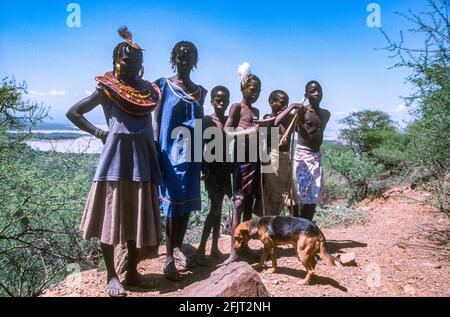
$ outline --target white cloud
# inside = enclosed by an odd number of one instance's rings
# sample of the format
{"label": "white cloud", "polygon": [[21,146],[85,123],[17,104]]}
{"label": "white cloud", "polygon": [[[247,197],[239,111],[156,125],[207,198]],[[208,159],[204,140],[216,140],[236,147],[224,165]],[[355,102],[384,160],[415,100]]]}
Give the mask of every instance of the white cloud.
{"label": "white cloud", "polygon": [[85,89],[85,94],[88,96],[90,96],[93,92],[94,91],[86,90]]}
{"label": "white cloud", "polygon": [[332,113],[336,116],[346,116],[350,113],[343,111],[339,111]]}
{"label": "white cloud", "polygon": [[45,96],[45,93],[33,90],[32,90],[27,94],[34,96]]}
{"label": "white cloud", "polygon": [[53,90],[49,92],[48,91],[48,95],[55,96],[64,96],[66,95],[66,91],[62,90]]}

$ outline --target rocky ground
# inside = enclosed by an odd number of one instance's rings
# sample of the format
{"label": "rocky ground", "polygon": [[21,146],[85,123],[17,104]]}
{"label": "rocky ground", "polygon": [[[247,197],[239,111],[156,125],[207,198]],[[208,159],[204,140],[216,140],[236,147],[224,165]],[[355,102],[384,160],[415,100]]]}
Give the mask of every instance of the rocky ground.
{"label": "rocky ground", "polygon": [[[403,186],[386,193],[383,197],[365,201],[358,206],[368,212],[368,221],[363,224],[355,224],[345,227],[335,227],[322,230],[328,241],[329,253],[347,255],[354,253],[357,266],[348,266],[340,268],[327,266],[322,262],[318,263],[312,285],[304,286],[299,281],[306,275],[303,266],[298,261],[292,247],[280,248],[278,262],[279,270],[274,275],[265,270],[258,273],[271,296],[295,297],[320,296],[450,296],[450,218],[422,203],[431,197],[427,193],[416,191],[407,191]],[[213,266],[206,268],[200,267],[183,271],[184,279],[178,283],[167,282],[162,275],[165,248],[161,247],[159,258],[141,262],[139,266],[140,273],[156,282],[151,289],[133,289],[129,291],[129,296],[153,297],[158,296],[182,296],[182,290],[188,285],[205,279],[217,268]],[[45,291],[42,296],[50,297],[73,296],[107,296],[104,290],[105,280],[105,272],[92,270],[70,276],[53,288]],[[220,241],[220,249],[225,253],[229,252],[230,238],[224,235]],[[261,247],[257,240],[250,245],[254,250]],[[257,260],[244,259],[253,265]],[[220,264],[216,259],[213,264]]]}

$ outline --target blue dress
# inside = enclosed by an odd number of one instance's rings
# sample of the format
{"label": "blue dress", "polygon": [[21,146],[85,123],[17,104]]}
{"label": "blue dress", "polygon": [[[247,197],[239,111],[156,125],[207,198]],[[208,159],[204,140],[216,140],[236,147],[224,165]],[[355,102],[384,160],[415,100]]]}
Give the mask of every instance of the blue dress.
{"label": "blue dress", "polygon": [[[161,117],[159,143],[161,153],[160,162],[164,180],[164,185],[160,186],[160,206],[167,218],[181,217],[188,213],[201,209],[201,196],[200,183],[203,142],[202,138],[203,132],[202,122],[203,118],[203,106],[207,90],[200,86],[201,91],[200,98],[196,100],[166,78],[160,78],[155,83],[161,90],[162,99],[161,108]],[[193,133],[195,128],[198,133]],[[200,152],[200,158],[196,157]],[[196,156],[195,150],[198,152]]]}

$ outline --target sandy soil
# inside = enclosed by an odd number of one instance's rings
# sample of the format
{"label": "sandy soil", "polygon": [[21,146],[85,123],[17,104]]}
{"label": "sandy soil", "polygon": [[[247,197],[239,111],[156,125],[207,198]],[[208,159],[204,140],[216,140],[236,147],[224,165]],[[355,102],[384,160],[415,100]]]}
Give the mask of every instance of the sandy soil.
{"label": "sandy soil", "polygon": [[[295,256],[293,248],[280,248],[278,262],[279,270],[274,274],[270,274],[267,269],[259,273],[267,289],[272,296],[299,297],[344,296],[450,296],[450,218],[421,203],[429,198],[429,194],[417,191],[405,191],[403,187],[391,191],[382,198],[365,201],[358,206],[368,212],[368,221],[363,224],[357,224],[346,227],[336,227],[323,230],[328,240],[328,249],[333,255],[355,252],[357,265],[340,268],[327,266],[322,262],[318,263],[312,285],[308,286],[301,285],[300,281],[305,275],[304,268]],[[159,258],[141,262],[139,266],[140,273],[155,281],[155,287],[145,290],[135,289],[129,290],[129,296],[153,297],[158,296],[181,296],[183,287],[206,278],[215,270],[214,266],[206,268],[197,267],[189,271],[183,270],[184,280],[178,283],[167,282],[161,275],[165,251],[162,246]],[[107,296],[104,290],[105,280],[105,272],[93,270],[70,276],[50,290],[46,290],[42,296],[52,297],[71,296]],[[230,243],[229,237],[223,236],[220,242],[220,249],[225,253],[229,253]],[[255,240],[251,245],[253,249],[260,249],[260,243]],[[242,259],[254,264],[258,260]],[[212,260],[213,265],[221,262]]]}

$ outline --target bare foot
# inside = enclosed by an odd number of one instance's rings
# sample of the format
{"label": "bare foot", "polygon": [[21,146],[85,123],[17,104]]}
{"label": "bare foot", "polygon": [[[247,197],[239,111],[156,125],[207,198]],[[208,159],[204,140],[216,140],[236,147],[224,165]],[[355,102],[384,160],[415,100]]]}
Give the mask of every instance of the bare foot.
{"label": "bare foot", "polygon": [[174,262],[172,261],[170,262],[165,264],[163,271],[164,275],[164,277],[168,280],[173,282],[177,282],[182,280],[182,277],[177,270]]}
{"label": "bare foot", "polygon": [[195,267],[195,263],[193,259],[192,258],[187,256],[182,252],[180,248],[175,248],[173,251],[174,258],[177,263],[183,267],[187,269],[189,269]]}
{"label": "bare foot", "polygon": [[231,255],[230,256],[227,260],[217,266],[220,267],[225,266],[232,263],[236,262],[238,259],[239,258],[235,255],[236,256]]}
{"label": "bare foot", "polygon": [[123,297],[127,296],[127,294],[124,288],[120,282],[117,276],[116,276],[109,279],[106,289],[107,292],[110,297]]}
{"label": "bare foot", "polygon": [[143,276],[136,272],[134,273],[127,273],[124,282],[125,286],[131,287],[142,288],[142,289],[151,288],[157,286],[157,283]]}
{"label": "bare foot", "polygon": [[210,255],[215,258],[220,259],[225,259],[225,255],[218,249],[214,248],[213,250],[212,248]]}
{"label": "bare foot", "polygon": [[198,251],[195,256],[196,264],[202,267],[206,267],[211,265],[208,262],[204,252],[200,252]]}
{"label": "bare foot", "polygon": [[275,273],[276,273],[277,268],[271,268],[271,270],[270,268],[268,272],[272,274]]}

